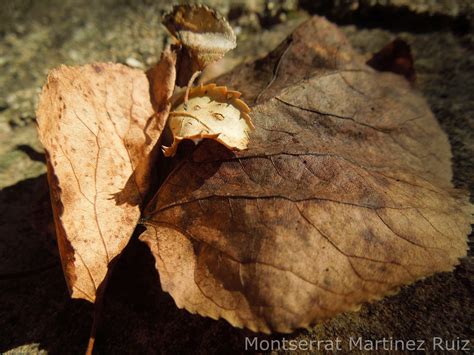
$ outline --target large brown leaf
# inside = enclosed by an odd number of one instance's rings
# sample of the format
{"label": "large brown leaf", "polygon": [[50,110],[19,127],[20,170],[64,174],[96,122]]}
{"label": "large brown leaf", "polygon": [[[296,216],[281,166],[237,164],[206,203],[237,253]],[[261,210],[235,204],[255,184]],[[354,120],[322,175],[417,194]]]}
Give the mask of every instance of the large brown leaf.
{"label": "large brown leaf", "polygon": [[247,151],[232,153],[214,142],[205,141],[173,170],[145,211],[147,230],[141,237],[150,247],[155,257],[163,289],[170,293],[179,307],[213,318],[224,318],[235,326],[266,332],[273,331],[288,332],[348,310],[356,310],[364,302],[375,300],[397,291],[400,287],[437,272],[450,271],[466,253],[466,235],[470,230],[472,208],[465,193],[454,189],[451,184],[450,149],[448,141],[423,98],[403,78],[391,73],[379,73],[364,64],[363,59],[353,52],[345,38],[337,28],[322,18],[315,17],[303,25],[268,58],[239,68],[220,81],[244,93],[245,99],[258,102],[251,111],[256,128]]}
{"label": "large brown leaf", "polygon": [[125,247],[140,216],[140,208],[150,183],[150,165],[157,150],[155,146],[164,126],[170,106],[168,100],[174,87],[175,68],[175,58],[171,52],[166,51],[154,72],[153,78],[163,83],[159,90],[155,90],[156,113],[152,106],[149,82],[144,72],[128,68],[122,65],[101,63],[77,67],[61,67],[51,72],[42,93],[37,113],[39,135],[47,154],[49,179],[57,237],[65,275],[72,297],[94,301],[97,290],[105,278],[109,264]]}

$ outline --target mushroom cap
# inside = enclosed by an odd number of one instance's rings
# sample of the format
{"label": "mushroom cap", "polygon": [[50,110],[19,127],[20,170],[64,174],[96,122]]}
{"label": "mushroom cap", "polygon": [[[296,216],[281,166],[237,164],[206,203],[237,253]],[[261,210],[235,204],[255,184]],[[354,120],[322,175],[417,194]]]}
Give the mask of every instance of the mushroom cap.
{"label": "mushroom cap", "polygon": [[173,37],[188,50],[192,58],[197,64],[200,69],[202,69],[209,64],[220,59],[230,50],[236,47],[236,37],[230,25],[225,18],[209,7],[202,5],[176,5],[173,10],[164,16],[163,23]]}
{"label": "mushroom cap", "polygon": [[190,139],[197,142],[204,138],[214,139],[228,148],[232,150],[242,150],[247,148],[249,141],[249,133],[254,127],[249,115],[250,109],[240,98],[241,92],[229,90],[224,86],[216,86],[216,84],[207,84],[191,89],[186,110],[184,107],[183,97],[178,98],[174,109],[170,114],[168,121],[168,125],[173,135],[173,144],[169,147],[164,147],[163,149],[165,156],[171,156],[175,154],[179,142],[184,139]]}

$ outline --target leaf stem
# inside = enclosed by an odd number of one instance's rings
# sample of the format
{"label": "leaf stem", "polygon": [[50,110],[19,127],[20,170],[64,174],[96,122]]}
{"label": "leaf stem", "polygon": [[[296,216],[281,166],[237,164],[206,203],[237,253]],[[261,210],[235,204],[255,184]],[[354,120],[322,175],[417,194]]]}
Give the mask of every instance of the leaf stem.
{"label": "leaf stem", "polygon": [[189,80],[188,83],[185,94],[184,99],[184,109],[187,110],[187,104],[189,97],[190,90],[193,84],[196,79],[202,72],[198,70],[199,71],[194,72],[194,73]]}

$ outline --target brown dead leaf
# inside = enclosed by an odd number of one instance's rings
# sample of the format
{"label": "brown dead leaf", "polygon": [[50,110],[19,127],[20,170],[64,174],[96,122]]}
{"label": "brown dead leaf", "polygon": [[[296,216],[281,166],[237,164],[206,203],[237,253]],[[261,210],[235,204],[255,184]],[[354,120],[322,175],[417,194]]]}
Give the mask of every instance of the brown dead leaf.
{"label": "brown dead leaf", "polygon": [[[150,183],[150,164],[157,151],[154,147],[164,127],[170,105],[157,102],[158,112],[152,109],[149,82],[144,72],[116,64],[99,63],[80,67],[60,67],[49,74],[47,83],[43,89],[37,113],[39,137],[46,150],[48,165],[48,175],[58,242],[65,275],[72,297],[94,301],[97,290],[105,278],[109,263],[120,253],[127,243],[140,216],[140,209]],[[160,93],[154,98],[169,99],[174,88],[174,63],[165,55],[155,74],[166,82],[172,82],[173,86],[163,86]]]}
{"label": "brown dead leaf", "polygon": [[189,101],[184,105],[183,98],[178,99],[178,103],[169,115],[168,126],[173,136],[173,144],[169,147],[164,147],[163,151],[165,156],[174,156],[178,145],[183,139],[190,139],[195,141],[199,141],[204,138],[209,138],[214,139],[228,148],[232,150],[242,150],[247,148],[249,141],[249,132],[254,128],[249,115],[250,110],[246,104],[239,98],[241,94],[235,91],[230,91],[226,87],[213,84],[209,84],[193,88],[190,92]]}
{"label": "brown dead leaf", "polygon": [[236,47],[236,38],[231,26],[229,24],[226,19],[219,15],[215,10],[211,9],[204,5],[176,5],[170,13],[164,16],[163,23],[170,32],[186,50],[184,57],[189,57],[190,61],[186,61],[186,67],[195,64],[198,66],[193,71],[202,69],[209,64],[220,59],[230,50]]}
{"label": "brown dead leaf", "polygon": [[145,211],[147,231],[141,236],[153,252],[163,289],[171,294],[178,307],[213,318],[224,318],[235,326],[266,332],[289,332],[296,328],[305,327],[343,311],[356,310],[362,303],[379,299],[395,292],[402,286],[437,272],[450,271],[466,253],[466,236],[470,230],[472,208],[465,193],[452,187],[449,143],[425,101],[402,77],[389,73],[379,73],[365,65],[362,58],[353,52],[343,34],[333,25],[321,18],[315,17],[295,31],[291,38],[265,60],[239,67],[221,81],[244,92],[246,97],[262,103],[251,108],[256,131],[252,135],[250,149],[234,154],[212,141],[202,142],[191,155],[176,166]]}
{"label": "brown dead leaf", "polygon": [[388,71],[405,76],[405,78],[411,82],[414,82],[416,78],[414,64],[410,46],[404,40],[397,38],[389,43],[371,57],[366,64],[379,71]]}

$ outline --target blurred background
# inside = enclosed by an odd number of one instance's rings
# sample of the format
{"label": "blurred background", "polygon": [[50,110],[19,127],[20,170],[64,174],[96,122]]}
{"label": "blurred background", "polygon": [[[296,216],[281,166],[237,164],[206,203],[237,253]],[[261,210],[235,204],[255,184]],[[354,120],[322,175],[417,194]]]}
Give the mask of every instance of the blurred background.
{"label": "blurred background", "polygon": [[[91,304],[69,299],[59,263],[51,221],[44,156],[36,136],[35,111],[38,95],[50,69],[62,64],[76,65],[100,61],[119,62],[142,70],[154,64],[159,57],[167,35],[160,23],[161,16],[176,1],[128,0],[16,0],[2,1],[0,14],[0,290],[0,352],[53,353],[83,353],[88,338],[92,316]],[[240,0],[202,1],[217,9],[228,18],[238,37],[238,46],[207,74],[214,76],[231,69],[236,65],[263,57],[283,40],[300,24],[314,14],[324,16],[340,25],[356,49],[368,57],[393,39],[402,37],[410,46],[415,60],[416,88],[424,94],[442,127],[448,135],[453,149],[454,184],[474,192],[474,6],[473,0]],[[252,333],[233,329],[222,321],[217,322],[194,316],[177,309],[169,296],[161,292],[152,259],[141,244],[133,240],[119,264],[110,285],[113,294],[106,305],[104,326],[97,344],[97,353],[121,353],[186,352],[193,350],[198,353],[243,352],[244,336]],[[401,294],[363,308],[360,313],[342,315],[311,330],[292,334],[293,338],[324,339],[359,335],[373,339],[392,336],[402,339],[428,338],[433,336],[473,338],[472,283],[473,258],[467,258],[454,273],[438,275],[403,290]]]}

